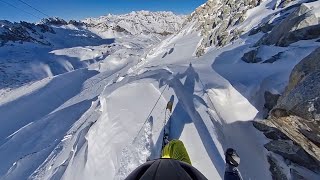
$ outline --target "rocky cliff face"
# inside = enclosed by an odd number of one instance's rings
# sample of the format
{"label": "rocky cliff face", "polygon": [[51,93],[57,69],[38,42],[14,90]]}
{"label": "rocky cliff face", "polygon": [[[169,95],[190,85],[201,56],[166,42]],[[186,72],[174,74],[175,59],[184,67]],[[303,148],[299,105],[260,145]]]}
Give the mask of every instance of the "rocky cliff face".
{"label": "rocky cliff face", "polygon": [[254,45],[252,50],[244,54],[242,60],[247,63],[257,63],[261,62],[266,63],[273,63],[281,58],[284,52],[280,52],[276,54],[270,58],[263,61],[258,55],[264,52],[260,49],[262,45],[263,46],[270,46],[287,47],[294,43],[299,41],[304,40],[316,39],[320,37],[320,23],[319,19],[320,15],[319,10],[320,8],[316,1],[313,3],[314,0],[304,1],[290,1],[280,0],[274,5],[273,9],[279,9],[270,15],[270,19],[262,23],[257,27],[253,29],[249,32],[249,36],[256,34],[260,32],[265,33],[263,37],[258,41]]}
{"label": "rocky cliff face", "polygon": [[305,40],[312,39],[316,38],[320,36],[320,17],[318,12],[320,7],[318,5],[312,6],[312,2],[307,4],[302,4],[293,12],[279,24],[273,28],[271,32],[265,35],[256,45],[257,46],[262,44],[263,45],[287,46],[291,44],[300,40]]}
{"label": "rocky cliff face", "polygon": [[259,5],[261,2],[261,0],[242,0],[238,1],[234,0],[210,0],[198,8],[188,17],[186,23],[194,21],[195,23],[195,29],[200,30],[201,32],[202,39],[201,43],[196,52],[197,56],[203,55],[206,47],[215,46],[223,46],[236,39],[242,34],[242,30],[234,27],[244,21],[246,17],[245,15],[248,10]]}
{"label": "rocky cliff face", "polygon": [[[51,43],[49,39],[47,39],[47,33],[52,34],[56,34],[54,27],[58,27],[68,25],[73,25],[78,27],[83,26],[85,26],[85,24],[79,21],[71,20],[68,22],[60,18],[55,17],[57,18],[49,18],[43,19],[38,23],[19,22],[19,23],[15,22],[13,23],[6,20],[0,20],[0,46],[2,46],[7,43],[10,42],[20,42],[18,43],[29,42],[38,43],[44,45],[51,45]],[[57,36],[59,36],[58,33]]]}
{"label": "rocky cliff face", "polygon": [[318,48],[306,57],[299,63],[295,66],[290,76],[289,83],[284,93],[278,101],[276,108],[284,109],[289,112],[289,114],[295,115],[301,117],[305,119],[312,120],[315,122],[320,122],[320,68],[320,48]]}
{"label": "rocky cliff face", "polygon": [[80,21],[72,20],[71,20],[68,22],[63,19],[56,17],[52,18],[50,18],[42,19],[39,24],[51,25],[55,26],[70,25],[70,24],[76,26],[85,26],[86,24]]}
{"label": "rocky cliff face", "polygon": [[[268,144],[264,145],[266,149],[280,155],[291,162],[298,164],[318,173],[320,172],[320,95],[319,91],[320,87],[320,46],[295,66],[289,78],[289,83],[284,92],[277,101],[276,105],[267,103],[269,109],[274,106],[269,114],[268,120],[261,122],[254,122],[254,126],[258,129],[263,132],[266,137],[272,140]],[[275,176],[279,176],[282,172],[277,171]],[[296,172],[293,167],[292,172]],[[278,163],[273,161],[274,165]]]}
{"label": "rocky cliff face", "polygon": [[[271,120],[282,129],[290,127],[286,126],[281,126],[281,123],[289,121],[291,123],[292,129],[284,130],[292,139],[302,145],[306,151],[319,161],[320,161],[320,91],[319,93],[320,85],[320,48],[319,47],[295,66],[290,76],[289,83],[284,93],[280,98],[276,106],[271,112]],[[285,111],[288,116],[280,117],[277,116],[276,111],[281,111],[279,110]]]}
{"label": "rocky cliff face", "polygon": [[[261,131],[271,141],[265,145],[265,148],[272,153],[269,154],[268,160],[270,164],[270,169],[275,179],[307,179],[299,173],[296,167],[302,166],[316,173],[320,173],[320,72],[320,44],[315,50],[296,64],[290,75],[288,84],[284,91],[281,95],[274,95],[268,92],[265,93],[265,107],[267,111],[270,111],[266,121],[254,122],[254,126]],[[319,1],[310,0],[308,1],[279,0],[274,4],[273,9],[278,9],[275,13],[270,15],[270,20],[266,19],[248,33],[249,36],[262,32],[264,34],[252,47],[249,51],[245,53],[241,59],[247,63],[273,63],[286,56],[286,51],[277,51],[269,58],[262,59],[263,50],[267,47],[272,47],[280,49],[292,48],[304,40],[309,40],[308,43],[314,43],[319,42],[320,34],[320,5]],[[285,161],[285,166],[278,160],[274,154],[280,155]]]}
{"label": "rocky cliff face", "polygon": [[15,42],[34,42],[46,45],[50,45],[50,44],[45,38],[44,34],[46,33],[50,33],[54,34],[55,33],[53,29],[49,26],[45,24],[35,24],[26,22],[14,23],[5,20],[1,20],[3,21],[0,21],[0,46],[2,46],[6,43],[10,41]]}

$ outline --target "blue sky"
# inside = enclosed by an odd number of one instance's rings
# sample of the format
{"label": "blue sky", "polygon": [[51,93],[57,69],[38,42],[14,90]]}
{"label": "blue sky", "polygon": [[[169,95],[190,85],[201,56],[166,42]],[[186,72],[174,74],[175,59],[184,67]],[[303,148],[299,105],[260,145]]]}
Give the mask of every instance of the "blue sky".
{"label": "blue sky", "polygon": [[[114,14],[120,14],[138,10],[163,11],[172,11],[178,14],[187,14],[191,13],[194,9],[205,2],[207,0],[21,0],[40,10],[46,14],[50,16],[55,16],[63,18],[67,20],[74,19],[78,20],[83,19],[87,17],[97,17],[101,15],[105,15],[109,13]],[[35,22],[39,21],[39,17],[44,18],[44,15],[29,7],[18,0],[0,0],[0,19],[4,19],[12,21],[26,21]],[[15,8],[5,3],[6,2],[16,7]],[[29,14],[37,16],[35,17]]]}

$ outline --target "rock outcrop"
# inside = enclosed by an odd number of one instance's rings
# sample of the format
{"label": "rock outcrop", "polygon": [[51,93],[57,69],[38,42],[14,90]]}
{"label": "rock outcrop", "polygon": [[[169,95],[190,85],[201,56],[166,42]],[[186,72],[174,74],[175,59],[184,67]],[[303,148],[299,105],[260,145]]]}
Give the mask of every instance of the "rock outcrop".
{"label": "rock outcrop", "polygon": [[299,145],[295,145],[292,141],[280,140],[273,140],[265,145],[266,149],[280,155],[286,159],[290,160],[292,162],[303,166],[308,168],[309,169],[315,171],[319,171],[320,169],[319,162],[313,158],[302,148]]}
{"label": "rock outcrop", "polygon": [[320,37],[320,20],[315,9],[310,7],[310,3],[306,4],[301,4],[299,7],[280,23],[272,29],[272,31],[264,36],[257,42],[256,46],[261,45],[266,45],[287,46],[293,43],[302,40],[314,39]]}
{"label": "rock outcrop", "polygon": [[56,17],[52,18],[48,18],[42,19],[40,23],[42,24],[51,25],[59,26],[64,25],[68,25],[68,22],[63,19]]}
{"label": "rock outcrop", "polygon": [[[305,129],[311,125],[305,123],[309,122],[305,119],[301,118],[297,116],[291,116],[293,115],[285,117],[277,118],[271,116],[269,119],[275,126],[276,128],[280,130],[286,135],[293,141],[304,149],[312,158],[316,160],[317,164],[320,168],[320,147],[318,146],[313,142],[308,137],[301,133],[301,130]],[[318,136],[320,131],[313,128],[312,129],[308,129],[313,135]],[[316,127],[314,128],[320,128],[318,127],[320,126]]]}
{"label": "rock outcrop", "polygon": [[259,27],[253,29],[249,32],[249,36],[256,34],[260,32],[266,33],[272,30],[274,26],[273,24],[265,23],[262,24],[258,26]]}
{"label": "rock outcrop", "polygon": [[245,15],[248,10],[259,5],[262,0],[242,0],[238,1],[234,0],[210,0],[195,10],[187,19],[185,23],[193,21],[195,24],[194,28],[201,31],[201,35],[203,38],[196,52],[197,56],[203,55],[205,51],[203,50],[207,47],[214,46],[218,47],[223,46],[236,39],[241,35],[242,31],[234,27],[238,24],[245,20]]}
{"label": "rock outcrop", "polygon": [[80,21],[72,20],[71,20],[67,23],[70,24],[71,24],[75,26],[85,26],[86,24]]}
{"label": "rock outcrop", "polygon": [[[267,120],[260,122],[254,122],[254,126],[265,134],[265,136],[273,140],[264,146],[266,149],[279,155],[292,162],[305,167],[315,172],[320,172],[320,90],[320,46],[297,64],[292,71],[289,79],[289,83],[285,90],[285,92],[281,95],[276,104],[270,112]],[[301,175],[296,173],[293,169],[291,174],[297,177]],[[270,103],[270,108],[272,107]]]}
{"label": "rock outcrop", "polygon": [[281,57],[284,53],[285,52],[281,52],[277,53],[276,55],[274,55],[270,58],[264,61],[263,63],[273,63],[280,59]]}
{"label": "rock outcrop", "polygon": [[260,131],[268,138],[274,140],[290,140],[285,134],[278,129],[269,121],[253,121],[253,126]]}
{"label": "rock outcrop", "polygon": [[289,79],[289,83],[284,93],[280,98],[276,107],[276,108],[285,109],[293,115],[296,115],[305,119],[309,119],[318,122],[318,127],[320,124],[320,70],[320,48],[318,48],[306,57],[299,63],[295,66],[291,74]]}
{"label": "rock outcrop", "polygon": [[257,63],[262,61],[262,59],[261,58],[257,56],[258,52],[258,49],[253,49],[255,50],[252,50],[248,52],[245,53],[241,59],[245,62],[250,63]]}
{"label": "rock outcrop", "polygon": [[268,161],[270,165],[270,168],[269,169],[271,173],[272,177],[272,179],[279,180],[288,180],[287,176],[284,174],[283,169],[277,164],[279,164],[277,160],[271,155],[268,155]]}
{"label": "rock outcrop", "polygon": [[15,42],[21,42],[19,43],[26,42],[34,42],[39,43],[45,45],[50,45],[50,44],[45,38],[43,34],[46,33],[50,33],[54,34],[55,33],[53,29],[49,26],[45,24],[35,24],[26,22],[14,23],[8,22],[10,21],[2,20],[4,21],[0,21],[0,46],[2,46],[6,43],[10,41]]}
{"label": "rock outcrop", "polygon": [[279,94],[272,94],[271,92],[267,91],[265,91],[264,96],[265,102],[264,106],[268,111],[268,112],[274,108],[275,107],[280,96]]}

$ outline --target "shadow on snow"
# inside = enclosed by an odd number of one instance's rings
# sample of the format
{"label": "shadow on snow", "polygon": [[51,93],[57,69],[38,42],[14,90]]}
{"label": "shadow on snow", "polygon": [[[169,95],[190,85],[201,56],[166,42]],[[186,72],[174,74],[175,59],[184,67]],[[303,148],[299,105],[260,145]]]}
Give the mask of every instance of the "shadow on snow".
{"label": "shadow on snow", "polygon": [[[170,134],[169,139],[179,139],[183,130],[185,125],[190,123],[194,123],[202,142],[205,149],[212,163],[219,173],[220,177],[223,177],[224,169],[224,161],[219,152],[212,138],[208,129],[200,115],[197,111],[195,107],[194,101],[196,95],[194,95],[195,83],[199,81],[199,76],[192,66],[192,64],[190,64],[186,71],[182,74],[178,74],[175,76],[168,82],[170,87],[174,90],[178,100],[177,104],[168,123],[170,123]],[[159,150],[161,146],[163,136],[162,132],[155,144],[155,150],[160,156]],[[186,78],[183,84],[179,80]],[[156,156],[152,158],[157,158]],[[163,132],[163,129],[160,131]]]}

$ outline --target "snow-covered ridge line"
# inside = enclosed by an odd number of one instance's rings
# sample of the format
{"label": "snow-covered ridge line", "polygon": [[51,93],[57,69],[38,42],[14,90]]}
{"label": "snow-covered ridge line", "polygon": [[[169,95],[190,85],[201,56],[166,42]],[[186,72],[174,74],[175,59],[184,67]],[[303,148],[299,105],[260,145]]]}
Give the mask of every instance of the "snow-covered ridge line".
{"label": "snow-covered ridge line", "polygon": [[13,42],[17,42],[15,41],[22,42],[32,42],[39,43],[45,45],[50,45],[50,43],[44,39],[43,33],[50,33],[54,34],[55,33],[52,28],[44,24],[37,24],[25,22],[16,23],[12,23],[9,21],[5,20],[1,20],[0,23],[0,47],[10,41]]}
{"label": "snow-covered ridge line", "polygon": [[153,33],[165,35],[174,33],[178,31],[182,26],[183,21],[184,21],[186,16],[182,15],[177,15],[172,12],[166,11],[159,11],[155,12],[147,11],[134,11],[128,14],[118,15],[114,15],[110,14],[105,16],[101,16],[97,18],[88,18],[82,21],[90,26],[94,26],[104,31],[111,29],[117,29],[120,31],[129,33],[134,35],[143,34],[148,34]]}
{"label": "snow-covered ridge line", "polygon": [[98,18],[88,18],[82,21],[77,21],[73,20],[67,21],[61,18],[56,17],[52,18],[46,18],[37,23],[19,22],[12,22],[5,20],[0,20],[0,46],[2,46],[8,42],[30,42],[39,43],[45,45],[51,45],[52,43],[46,39],[46,33],[56,34],[53,28],[82,29],[94,32],[98,31],[101,33],[106,32],[114,34],[115,33],[121,33],[133,35],[144,35],[153,34],[163,36],[169,35],[179,31],[185,18],[185,15],[175,15],[174,13],[165,11],[154,12],[146,11],[134,11],[130,13],[121,15],[113,15],[101,16]]}

